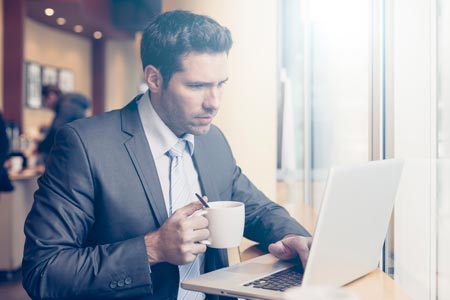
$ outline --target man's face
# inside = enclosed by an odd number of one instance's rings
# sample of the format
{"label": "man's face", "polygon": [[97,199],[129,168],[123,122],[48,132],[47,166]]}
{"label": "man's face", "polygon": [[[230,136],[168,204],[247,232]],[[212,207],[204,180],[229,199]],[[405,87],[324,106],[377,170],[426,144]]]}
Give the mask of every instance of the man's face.
{"label": "man's face", "polygon": [[201,135],[207,133],[214,116],[217,114],[220,104],[223,86],[227,79],[227,53],[212,54],[206,53],[191,53],[182,58],[182,70],[173,74],[166,88],[163,88],[155,106],[155,109],[168,127],[179,137],[186,133],[197,135]]}

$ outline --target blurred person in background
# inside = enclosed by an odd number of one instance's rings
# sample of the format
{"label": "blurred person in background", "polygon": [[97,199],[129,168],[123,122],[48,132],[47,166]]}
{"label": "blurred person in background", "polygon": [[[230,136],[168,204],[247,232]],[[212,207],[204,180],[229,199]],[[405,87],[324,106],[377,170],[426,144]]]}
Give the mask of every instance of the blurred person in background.
{"label": "blurred person in background", "polygon": [[14,189],[9,178],[8,173],[4,165],[5,162],[8,156],[9,148],[9,141],[6,132],[6,128],[4,120],[1,111],[0,113],[0,192],[6,192],[11,191]]}
{"label": "blurred person in background", "polygon": [[42,87],[42,93],[43,103],[45,107],[54,111],[55,115],[50,127],[47,130],[46,137],[38,144],[38,152],[42,154],[45,162],[53,144],[56,132],[59,128],[65,124],[85,117],[86,115],[86,111],[90,106],[90,101],[83,95],[76,93],[62,93],[58,87],[53,85],[46,85]]}

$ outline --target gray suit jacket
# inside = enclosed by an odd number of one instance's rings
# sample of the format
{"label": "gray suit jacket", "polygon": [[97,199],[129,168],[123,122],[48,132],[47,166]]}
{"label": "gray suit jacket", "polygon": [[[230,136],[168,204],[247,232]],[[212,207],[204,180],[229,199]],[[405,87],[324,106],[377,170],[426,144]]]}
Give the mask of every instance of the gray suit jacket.
{"label": "gray suit jacket", "polygon": [[[44,174],[39,180],[39,188],[35,195],[34,204],[25,224],[26,241],[23,262],[23,285],[33,299],[156,299],[161,300],[176,299],[179,281],[178,266],[162,263],[152,266],[150,275],[143,235],[159,228],[168,218],[156,169],[140,120],[136,103],[138,96],[123,109],[70,123],[59,131]],[[245,202],[246,208],[245,236],[266,246],[288,234],[308,235],[305,229],[292,219],[284,209],[267,199],[241,172],[234,159],[230,148],[222,133],[214,125],[207,135],[196,137],[193,159],[199,174],[202,191],[210,200],[231,199]],[[226,251],[208,249],[205,260],[207,272],[227,265]]]}

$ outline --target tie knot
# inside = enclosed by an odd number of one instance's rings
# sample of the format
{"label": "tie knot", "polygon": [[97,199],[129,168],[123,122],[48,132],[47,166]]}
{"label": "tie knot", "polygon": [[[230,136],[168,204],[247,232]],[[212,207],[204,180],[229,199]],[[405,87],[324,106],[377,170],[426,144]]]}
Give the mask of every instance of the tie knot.
{"label": "tie knot", "polygon": [[179,157],[183,156],[183,154],[186,148],[186,140],[182,139],[181,138],[167,153],[167,154],[170,158]]}

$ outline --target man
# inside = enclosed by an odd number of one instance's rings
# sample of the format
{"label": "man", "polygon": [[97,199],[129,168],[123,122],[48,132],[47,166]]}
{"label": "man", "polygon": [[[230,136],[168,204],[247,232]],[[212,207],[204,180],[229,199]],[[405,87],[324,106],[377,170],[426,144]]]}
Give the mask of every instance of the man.
{"label": "man", "polygon": [[[159,15],[144,32],[141,44],[141,55],[148,92],[133,99],[126,107],[91,118],[77,121],[63,127],[59,132],[44,175],[40,178],[34,204],[25,224],[26,242],[23,264],[24,286],[33,298],[108,299],[115,298],[138,299],[203,299],[205,294],[179,289],[180,281],[227,265],[226,250],[208,248],[200,242],[209,236],[206,217],[193,213],[203,207],[193,194],[197,192],[208,196],[210,201],[230,199],[244,202],[246,211],[245,236],[258,242],[283,260],[300,255],[302,262],[306,262],[311,240],[308,233],[279,206],[267,199],[241,172],[222,133],[211,123],[218,110],[223,86],[227,80],[227,55],[232,43],[230,32],[210,18],[183,11],[174,11]],[[185,175],[175,178],[175,170],[181,164]],[[184,155],[174,156],[175,150]],[[178,189],[180,181],[183,192]]]}
{"label": "man", "polygon": [[86,112],[90,105],[90,101],[82,95],[75,93],[71,93],[63,94],[57,86],[49,85],[42,86],[43,103],[45,107],[54,111],[55,115],[51,125],[44,139],[38,144],[38,151],[44,156],[44,160],[46,160],[54,141],[57,130],[65,124],[81,118],[85,118]]}

